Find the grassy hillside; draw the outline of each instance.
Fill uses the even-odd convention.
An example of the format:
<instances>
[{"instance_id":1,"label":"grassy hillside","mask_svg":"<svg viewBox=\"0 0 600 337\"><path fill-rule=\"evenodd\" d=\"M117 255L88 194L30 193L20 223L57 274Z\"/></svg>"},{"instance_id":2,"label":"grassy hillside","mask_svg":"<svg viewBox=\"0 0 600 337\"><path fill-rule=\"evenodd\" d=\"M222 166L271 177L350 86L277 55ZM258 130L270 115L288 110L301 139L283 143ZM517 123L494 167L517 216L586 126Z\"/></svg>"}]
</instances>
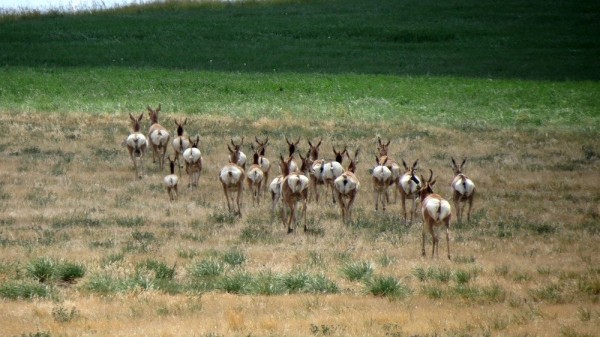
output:
<instances>
[{"instance_id":1,"label":"grassy hillside","mask_svg":"<svg viewBox=\"0 0 600 337\"><path fill-rule=\"evenodd\" d=\"M396 1L330 0L324 1L277 1L197 4L177 1L129 9L79 15L26 16L22 18L5 18L0 24L0 64L11 66L46 67L135 67L271 73L276 72L386 74L418 76L451 76L485 78L510 78L556 80L598 80L600 73L597 57L600 50L598 23L600 7L596 1L477 1Z\"/></svg>"},{"instance_id":2,"label":"grassy hillside","mask_svg":"<svg viewBox=\"0 0 600 337\"><path fill-rule=\"evenodd\" d=\"M594 336L600 323L600 179L600 113L598 3L593 1L250 1L239 3L176 1L108 11L69 15L25 13L0 18L0 221L0 326L3 334L13 336L479 336ZM332 160L332 147L362 150L356 174L362 185L355 204L355 219L347 225L341 223L339 207L328 200L308 203L308 231L288 236L277 216L273 216L268 193L256 207L245 190L241 219L229 214L217 174L227 162L226 143L243 136L247 155L254 136L270 136L267 157L272 160L271 178L278 173L277 156L287 151L285 137L300 138L299 153L306 154L308 140L322 140L321 157ZM451 158L468 158L465 172L478 186L471 223L451 222L451 261L443 257L446 245L442 234L440 258L431 258L431 238L426 239L427 258L421 256L422 220L404 224L400 202L392 202L385 211L375 211L370 171L374 165L377 136L390 141L390 154L397 162L420 160L419 174L435 173L435 191L450 200ZM179 201L169 202L162 180L166 174L145 154L146 175L138 181L123 141L131 131L128 113L138 113L162 103L160 122L175 134L173 119L187 117L186 133L202 137L200 147L205 161L198 189L187 189L188 177L182 170ZM141 131L149 130L147 114Z\"/></svg>"},{"instance_id":3,"label":"grassy hillside","mask_svg":"<svg viewBox=\"0 0 600 337\"><path fill-rule=\"evenodd\" d=\"M0 98L0 109L6 112L38 111L45 112L127 113L140 111L146 104L162 103L168 112L219 116L318 119L353 118L367 121L430 122L464 128L486 128L498 126L536 127L542 126L598 128L600 99L598 84L598 28L595 24L599 11L596 2L484 2L374 1L279 1L227 3L170 2L93 13L7 16L0 19Z\"/></svg>"}]
</instances>

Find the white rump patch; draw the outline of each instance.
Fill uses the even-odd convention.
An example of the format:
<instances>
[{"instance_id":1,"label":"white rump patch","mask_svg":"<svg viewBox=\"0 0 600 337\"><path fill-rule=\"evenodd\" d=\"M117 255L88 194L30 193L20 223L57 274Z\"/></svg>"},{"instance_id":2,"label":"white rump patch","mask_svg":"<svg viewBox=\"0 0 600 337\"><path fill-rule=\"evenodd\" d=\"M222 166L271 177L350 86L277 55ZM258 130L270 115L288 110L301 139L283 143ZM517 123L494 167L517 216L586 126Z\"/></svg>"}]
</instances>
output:
<instances>
[{"instance_id":1,"label":"white rump patch","mask_svg":"<svg viewBox=\"0 0 600 337\"><path fill-rule=\"evenodd\" d=\"M264 175L263 171L260 168L254 167L250 169L247 175L250 180L255 183L258 183L262 181L264 176Z\"/></svg>"},{"instance_id":2,"label":"white rump patch","mask_svg":"<svg viewBox=\"0 0 600 337\"><path fill-rule=\"evenodd\" d=\"M392 174L390 169L385 166L379 165L380 166L376 166L373 170L372 176L376 179L381 182L388 181L391 177Z\"/></svg>"},{"instance_id":3,"label":"white rump patch","mask_svg":"<svg viewBox=\"0 0 600 337\"><path fill-rule=\"evenodd\" d=\"M423 203L423 212L427 212L431 218L437 222L443 220L451 214L451 210L449 202L443 199L440 199L427 197Z\"/></svg>"},{"instance_id":4,"label":"white rump patch","mask_svg":"<svg viewBox=\"0 0 600 337\"><path fill-rule=\"evenodd\" d=\"M168 140L170 136L169 132L163 129L159 130L155 130L150 134L150 138L153 144L166 146Z\"/></svg>"},{"instance_id":5,"label":"white rump patch","mask_svg":"<svg viewBox=\"0 0 600 337\"><path fill-rule=\"evenodd\" d=\"M198 162L201 158L201 151L197 148L187 148L183 153L183 157L186 162L190 164L192 164Z\"/></svg>"},{"instance_id":6,"label":"white rump patch","mask_svg":"<svg viewBox=\"0 0 600 337\"><path fill-rule=\"evenodd\" d=\"M411 179L411 175L409 174L404 174L400 179L400 184L405 193L408 195L416 194L418 190L417 184ZM419 182L420 184L420 180L419 178L415 176L415 177Z\"/></svg>"},{"instance_id":7,"label":"white rump patch","mask_svg":"<svg viewBox=\"0 0 600 337\"><path fill-rule=\"evenodd\" d=\"M346 174L342 174L342 175L335 179L334 184L335 188L341 193L345 195L350 193L350 192L355 190L358 191L360 187L360 183L354 179L350 179Z\"/></svg>"},{"instance_id":8,"label":"white rump patch","mask_svg":"<svg viewBox=\"0 0 600 337\"><path fill-rule=\"evenodd\" d=\"M178 176L176 175L172 174L164 177L164 183L166 187L174 187L178 182Z\"/></svg>"},{"instance_id":9,"label":"white rump patch","mask_svg":"<svg viewBox=\"0 0 600 337\"><path fill-rule=\"evenodd\" d=\"M463 179L459 176L454 179L454 180L452 184L453 189L455 190L460 194L464 196L470 196L473 192L475 188L475 185L471 179L465 178L463 182Z\"/></svg>"},{"instance_id":10,"label":"white rump patch","mask_svg":"<svg viewBox=\"0 0 600 337\"><path fill-rule=\"evenodd\" d=\"M132 148L136 148L136 143L138 148L142 146L147 144L147 142L146 138L143 134L139 133L132 133L127 137L126 142L127 146ZM137 144L136 142L137 139Z\"/></svg>"},{"instance_id":11,"label":"white rump patch","mask_svg":"<svg viewBox=\"0 0 600 337\"><path fill-rule=\"evenodd\" d=\"M234 185L238 183L239 182L242 175L242 172L240 168L236 166L226 166L221 170L220 175L220 180L227 185Z\"/></svg>"},{"instance_id":12,"label":"white rump patch","mask_svg":"<svg viewBox=\"0 0 600 337\"><path fill-rule=\"evenodd\" d=\"M287 175L286 180L287 184L292 192L295 193L299 193L308 188L309 180L306 176L299 174L292 174L288 176Z\"/></svg>"}]
</instances>

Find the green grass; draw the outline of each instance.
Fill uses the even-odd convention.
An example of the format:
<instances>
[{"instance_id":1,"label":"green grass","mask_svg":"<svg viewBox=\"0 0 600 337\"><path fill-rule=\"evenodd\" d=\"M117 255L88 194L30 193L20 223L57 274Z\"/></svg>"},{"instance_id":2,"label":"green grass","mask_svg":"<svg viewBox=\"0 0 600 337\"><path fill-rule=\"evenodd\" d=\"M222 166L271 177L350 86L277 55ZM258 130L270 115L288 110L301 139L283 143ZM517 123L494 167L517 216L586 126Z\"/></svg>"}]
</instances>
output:
<instances>
[{"instance_id":1,"label":"green grass","mask_svg":"<svg viewBox=\"0 0 600 337\"><path fill-rule=\"evenodd\" d=\"M272 1L229 4L196 4L184 1L84 14L65 14L6 16L0 18L0 110L11 113L37 111L123 114L142 111L146 105L162 103L165 114L207 115L254 119L261 117L329 120L344 118L368 122L434 122L473 131L501 127L579 127L592 133L600 127L599 63L597 57L600 48L598 20L600 5L593 1L513 1L509 2L456 0L442 3L435 1L352 0L348 1Z\"/></svg>"}]
</instances>

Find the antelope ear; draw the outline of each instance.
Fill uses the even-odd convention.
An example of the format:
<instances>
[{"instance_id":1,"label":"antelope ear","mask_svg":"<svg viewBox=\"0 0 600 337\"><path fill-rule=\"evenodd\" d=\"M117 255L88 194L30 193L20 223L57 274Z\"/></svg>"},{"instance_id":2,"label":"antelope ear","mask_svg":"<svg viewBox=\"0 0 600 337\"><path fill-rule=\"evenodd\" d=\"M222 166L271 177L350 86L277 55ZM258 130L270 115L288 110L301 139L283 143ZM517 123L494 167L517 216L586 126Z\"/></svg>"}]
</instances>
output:
<instances>
[{"instance_id":1,"label":"antelope ear","mask_svg":"<svg viewBox=\"0 0 600 337\"><path fill-rule=\"evenodd\" d=\"M148 104L147 109L150 113L153 113L154 112L150 107Z\"/></svg>"},{"instance_id":2,"label":"antelope ear","mask_svg":"<svg viewBox=\"0 0 600 337\"><path fill-rule=\"evenodd\" d=\"M402 159L402 163L406 171L407 169L408 171L408 167L405 161L403 160L405 159Z\"/></svg>"},{"instance_id":3,"label":"antelope ear","mask_svg":"<svg viewBox=\"0 0 600 337\"><path fill-rule=\"evenodd\" d=\"M142 117L143 119L144 112L142 112L138 118L138 121L141 121Z\"/></svg>"},{"instance_id":4,"label":"antelope ear","mask_svg":"<svg viewBox=\"0 0 600 337\"><path fill-rule=\"evenodd\" d=\"M420 160L419 159L415 160L415 162L414 162L412 167L413 169L417 169L418 164L418 160Z\"/></svg>"},{"instance_id":5,"label":"antelope ear","mask_svg":"<svg viewBox=\"0 0 600 337\"><path fill-rule=\"evenodd\" d=\"M460 166L462 168L466 162L466 160L468 159L464 158Z\"/></svg>"},{"instance_id":6,"label":"antelope ear","mask_svg":"<svg viewBox=\"0 0 600 337\"><path fill-rule=\"evenodd\" d=\"M455 161L453 157L451 157L452 163L454 168L455 167L457 166Z\"/></svg>"},{"instance_id":7,"label":"antelope ear","mask_svg":"<svg viewBox=\"0 0 600 337\"><path fill-rule=\"evenodd\" d=\"M131 120L135 122L136 121L137 121L130 112L129 115L129 116Z\"/></svg>"},{"instance_id":8,"label":"antelope ear","mask_svg":"<svg viewBox=\"0 0 600 337\"><path fill-rule=\"evenodd\" d=\"M161 112L161 104L159 104L158 108L156 110L157 114L160 110Z\"/></svg>"}]
</instances>

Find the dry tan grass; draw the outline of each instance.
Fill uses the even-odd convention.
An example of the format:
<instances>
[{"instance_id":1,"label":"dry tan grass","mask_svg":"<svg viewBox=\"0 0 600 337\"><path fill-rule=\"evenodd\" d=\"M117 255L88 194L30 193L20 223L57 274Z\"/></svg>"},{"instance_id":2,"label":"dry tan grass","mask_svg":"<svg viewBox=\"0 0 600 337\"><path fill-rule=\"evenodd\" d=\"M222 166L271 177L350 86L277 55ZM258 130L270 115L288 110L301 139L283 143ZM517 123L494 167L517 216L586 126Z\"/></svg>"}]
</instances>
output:
<instances>
[{"instance_id":1,"label":"dry tan grass","mask_svg":"<svg viewBox=\"0 0 600 337\"><path fill-rule=\"evenodd\" d=\"M0 245L0 283L13 276L10 271L40 256L84 263L87 275L75 285L58 285L56 299L0 300L0 323L3 335L10 336L45 330L53 336L203 336L214 335L293 336L322 335L337 336L490 335L594 335L600 325L599 283L600 139L582 138L569 130L512 130L461 131L422 125L401 125L310 123L260 119L244 127L241 121L218 117L196 117L186 131L191 135L200 134L205 163L198 191L187 190L188 176L182 177L179 202L171 203L161 181L167 171L159 172L148 155L145 162L148 176L135 182L132 162L120 144L129 132L127 116L4 114L0 118L2 160L0 164L0 242L13 242ZM247 141L266 132L271 135L267 155L274 162L279 153L286 153L285 135L303 138L301 151L307 151L306 137L323 138L322 156L331 158L331 145L363 148L357 174L363 185L356 202L357 215L376 222L368 170L372 167L377 133L391 141L392 157L410 162L418 158L423 175L431 168L438 180L436 191L450 199L451 157L469 157L465 173L478 185L474 208L474 225L452 232L451 250L454 261L420 257L420 222L402 234L346 228L340 221L338 206L309 204L308 217L323 235L286 234L280 220L272 223L270 242L249 243L240 238L248 225L269 222L270 199L253 210L249 193L244 194L243 219L216 227L210 217L225 213L226 203L216 173L226 162L229 137L245 136ZM96 274L131 275L137 262L152 258L177 267L177 278L185 279L189 265L216 252L224 252L236 246L248 257L243 267L253 274L264 270L283 274L300 267L328 276L341 288L341 294L321 295L244 296L219 293L167 295L159 291L135 291L107 296L87 292L79 286ZM477 270L477 277L468 284L483 288L497 286L505 292L501 299L469 299L454 295L435 300L423 290L427 285L449 292L453 285L419 281L413 274L416 268L446 268L450 270ZM413 291L409 296L395 300L367 295L361 282L348 281L339 274L344 257L353 261L372 261L376 275L394 276ZM151 232L156 239L144 250L125 251L133 231ZM533 297L531 292L555 284L562 284L561 300L553 301ZM51 313L57 306L78 311L76 318L60 323ZM140 227L116 226L115 220L142 217L146 222ZM102 263L108 255L124 252L123 261L107 266ZM387 213L400 216L400 204L389 205ZM581 291L582 279L590 283L592 290ZM291 125L301 129L294 134L285 134ZM110 242L109 248L98 248L98 243ZM78 225L68 225L71 219L81 219ZM92 225L81 225L87 218Z\"/></svg>"}]
</instances>

